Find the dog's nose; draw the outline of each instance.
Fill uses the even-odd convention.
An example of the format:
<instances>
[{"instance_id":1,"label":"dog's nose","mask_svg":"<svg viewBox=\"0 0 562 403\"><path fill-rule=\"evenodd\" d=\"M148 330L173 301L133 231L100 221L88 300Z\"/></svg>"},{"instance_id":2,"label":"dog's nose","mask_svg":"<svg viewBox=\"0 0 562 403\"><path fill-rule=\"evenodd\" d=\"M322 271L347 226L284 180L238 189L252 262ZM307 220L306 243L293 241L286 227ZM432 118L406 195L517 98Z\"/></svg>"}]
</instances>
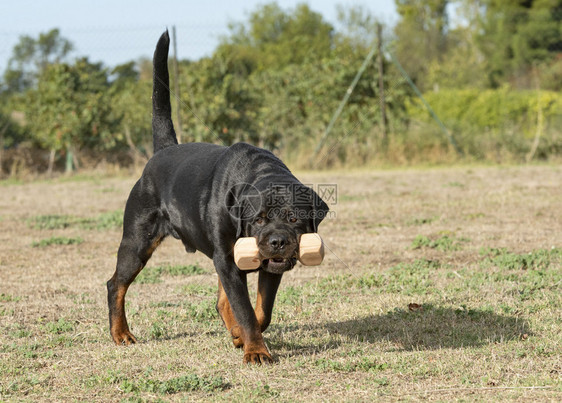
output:
<instances>
[{"instance_id":1,"label":"dog's nose","mask_svg":"<svg viewBox=\"0 0 562 403\"><path fill-rule=\"evenodd\" d=\"M283 249L287 243L287 238L281 235L271 235L269 238L269 244L271 248L276 249Z\"/></svg>"}]
</instances>

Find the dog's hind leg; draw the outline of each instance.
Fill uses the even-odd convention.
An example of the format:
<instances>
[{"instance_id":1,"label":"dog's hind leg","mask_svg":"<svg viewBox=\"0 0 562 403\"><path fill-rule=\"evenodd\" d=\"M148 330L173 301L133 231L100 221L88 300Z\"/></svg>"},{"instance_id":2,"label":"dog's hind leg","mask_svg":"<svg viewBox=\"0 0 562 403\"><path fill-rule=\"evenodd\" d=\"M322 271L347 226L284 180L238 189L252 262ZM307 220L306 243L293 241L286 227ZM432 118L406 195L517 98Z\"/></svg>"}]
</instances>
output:
<instances>
[{"instance_id":1,"label":"dog's hind leg","mask_svg":"<svg viewBox=\"0 0 562 403\"><path fill-rule=\"evenodd\" d=\"M107 283L110 330L112 338L116 344L128 344L135 343L136 339L129 329L125 313L125 295L129 286L144 267L154 251L166 235L162 232L159 223L158 210L147 209L146 202L138 191L138 183L131 193L125 211L123 237L118 252L116 271L113 276Z\"/></svg>"}]
</instances>

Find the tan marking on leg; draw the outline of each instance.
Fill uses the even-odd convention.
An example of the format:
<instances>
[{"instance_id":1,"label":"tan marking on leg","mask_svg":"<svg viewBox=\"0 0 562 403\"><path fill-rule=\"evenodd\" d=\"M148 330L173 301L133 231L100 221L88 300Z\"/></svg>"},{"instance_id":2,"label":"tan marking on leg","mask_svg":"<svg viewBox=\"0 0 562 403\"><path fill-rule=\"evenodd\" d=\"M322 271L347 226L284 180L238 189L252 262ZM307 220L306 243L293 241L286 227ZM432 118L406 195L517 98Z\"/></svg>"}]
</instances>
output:
<instances>
[{"instance_id":1,"label":"tan marking on leg","mask_svg":"<svg viewBox=\"0 0 562 403\"><path fill-rule=\"evenodd\" d=\"M136 338L130 331L127 322L124 309L125 301L125 297L128 287L123 285L118 288L115 300L115 308L111 314L111 327L110 332L115 343L119 345L124 344L126 345L136 343Z\"/></svg>"},{"instance_id":2,"label":"tan marking on leg","mask_svg":"<svg viewBox=\"0 0 562 403\"><path fill-rule=\"evenodd\" d=\"M222 284L219 278L218 283L218 297L217 308L225 326L230 333L233 340L234 345L238 348L243 346L244 342L240 330L240 328L236 321L226 294L222 285Z\"/></svg>"},{"instance_id":3,"label":"tan marking on leg","mask_svg":"<svg viewBox=\"0 0 562 403\"><path fill-rule=\"evenodd\" d=\"M153 253L161 243L163 239L163 237L158 237L160 238L155 239L147 251L147 258L149 258L151 257Z\"/></svg>"},{"instance_id":4,"label":"tan marking on leg","mask_svg":"<svg viewBox=\"0 0 562 403\"><path fill-rule=\"evenodd\" d=\"M263 296L264 290L262 290L258 287L256 303L255 309L255 313L260 329L262 332L265 330L263 324L264 326L265 320L265 314L263 310L263 298L264 300L265 296L264 294Z\"/></svg>"}]
</instances>

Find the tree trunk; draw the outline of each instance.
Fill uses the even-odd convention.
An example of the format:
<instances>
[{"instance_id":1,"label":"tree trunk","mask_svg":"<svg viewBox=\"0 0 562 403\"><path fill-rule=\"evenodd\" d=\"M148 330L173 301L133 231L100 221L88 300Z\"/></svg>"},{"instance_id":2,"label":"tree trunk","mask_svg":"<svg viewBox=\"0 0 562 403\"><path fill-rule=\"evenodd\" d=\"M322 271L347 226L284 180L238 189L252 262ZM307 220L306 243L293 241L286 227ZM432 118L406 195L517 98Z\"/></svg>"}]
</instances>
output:
<instances>
[{"instance_id":1,"label":"tree trunk","mask_svg":"<svg viewBox=\"0 0 562 403\"><path fill-rule=\"evenodd\" d=\"M69 175L73 170L73 154L70 148L71 147L67 147L66 152L65 172L65 174Z\"/></svg>"},{"instance_id":2,"label":"tree trunk","mask_svg":"<svg viewBox=\"0 0 562 403\"><path fill-rule=\"evenodd\" d=\"M50 177L52 174L54 164L56 153L55 149L53 147L50 151L48 167L47 174Z\"/></svg>"},{"instance_id":3,"label":"tree trunk","mask_svg":"<svg viewBox=\"0 0 562 403\"><path fill-rule=\"evenodd\" d=\"M128 124L127 123L124 127L124 132L126 141L129 147L131 153L133 157L133 163L135 168L137 167L140 160L144 160L145 159L143 155L137 148L134 144L131 137L130 129Z\"/></svg>"},{"instance_id":4,"label":"tree trunk","mask_svg":"<svg viewBox=\"0 0 562 403\"><path fill-rule=\"evenodd\" d=\"M0 178L3 177L3 159L4 141L4 133L6 132L9 125L9 122L4 125L4 126L0 132Z\"/></svg>"},{"instance_id":5,"label":"tree trunk","mask_svg":"<svg viewBox=\"0 0 562 403\"><path fill-rule=\"evenodd\" d=\"M4 138L3 133L4 132L0 133L0 178L4 177L3 176L3 156L4 142Z\"/></svg>"}]
</instances>

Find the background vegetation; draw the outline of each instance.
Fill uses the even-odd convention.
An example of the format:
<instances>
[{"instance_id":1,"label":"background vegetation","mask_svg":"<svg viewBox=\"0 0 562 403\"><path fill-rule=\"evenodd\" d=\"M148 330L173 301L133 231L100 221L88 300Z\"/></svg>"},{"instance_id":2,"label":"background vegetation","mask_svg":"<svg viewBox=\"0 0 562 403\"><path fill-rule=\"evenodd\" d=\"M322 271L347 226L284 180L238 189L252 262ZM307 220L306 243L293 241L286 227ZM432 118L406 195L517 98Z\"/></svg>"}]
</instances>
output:
<instances>
[{"instance_id":1,"label":"background vegetation","mask_svg":"<svg viewBox=\"0 0 562 403\"><path fill-rule=\"evenodd\" d=\"M226 144L244 140L273 150L293 165L320 168L324 166L455 161L459 159L502 162L517 162L534 159L554 159L560 156L562 137L562 0L395 0L400 19L394 27L384 27L383 52L372 57L321 149L319 144L339 104L370 50L376 46L377 20L361 7L340 7L337 27L304 4L286 10L273 3L262 5L248 15L248 20L233 24L211 56L196 60L179 60L179 92L182 141L207 141ZM24 170L45 171L66 165L67 170L105 160L126 164L146 159L151 153L150 99L151 89L151 64L148 60L134 61L112 68L83 57L73 60L68 57L73 42L54 29L35 38L21 37L3 74L0 89L0 165L4 174L15 174ZM383 141L378 62L382 59L388 142ZM408 78L420 89L426 103L416 94ZM449 136L459 145L456 152Z\"/></svg>"}]
</instances>

